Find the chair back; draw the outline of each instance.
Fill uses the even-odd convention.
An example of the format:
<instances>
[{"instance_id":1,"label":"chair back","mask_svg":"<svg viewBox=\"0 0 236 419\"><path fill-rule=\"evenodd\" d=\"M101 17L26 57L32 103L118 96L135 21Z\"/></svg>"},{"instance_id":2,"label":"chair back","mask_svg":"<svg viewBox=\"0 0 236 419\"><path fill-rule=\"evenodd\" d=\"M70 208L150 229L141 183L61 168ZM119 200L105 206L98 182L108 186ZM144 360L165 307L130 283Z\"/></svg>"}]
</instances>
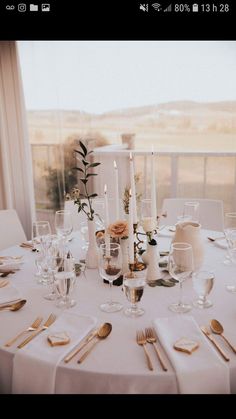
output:
<instances>
[{"instance_id":1,"label":"chair back","mask_svg":"<svg viewBox=\"0 0 236 419\"><path fill-rule=\"evenodd\" d=\"M25 233L22 226L17 213L14 209L9 209L7 210L0 210L0 250L7 248L11 246L19 244L22 242L27 240L26 237Z\"/></svg>"}]
</instances>

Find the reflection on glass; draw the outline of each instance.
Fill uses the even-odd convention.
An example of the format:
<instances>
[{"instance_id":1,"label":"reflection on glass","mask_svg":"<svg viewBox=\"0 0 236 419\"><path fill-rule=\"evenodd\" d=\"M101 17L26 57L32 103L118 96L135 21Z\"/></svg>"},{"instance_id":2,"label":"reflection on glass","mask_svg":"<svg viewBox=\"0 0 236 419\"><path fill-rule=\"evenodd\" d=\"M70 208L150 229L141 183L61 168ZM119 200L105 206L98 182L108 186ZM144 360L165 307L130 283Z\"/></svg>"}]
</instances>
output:
<instances>
[{"instance_id":1,"label":"reflection on glass","mask_svg":"<svg viewBox=\"0 0 236 419\"><path fill-rule=\"evenodd\" d=\"M121 274L122 268L122 255L120 245L116 243L110 243L109 245L101 244L99 248L99 271L101 278L109 281L110 291L110 300L107 302L100 305L101 310L107 312L115 312L119 311L124 307L118 302L114 302L112 298L112 285L114 280L118 279Z\"/></svg>"},{"instance_id":2,"label":"reflection on glass","mask_svg":"<svg viewBox=\"0 0 236 419\"><path fill-rule=\"evenodd\" d=\"M212 303L207 297L211 291L213 287L214 281L214 273L211 271L198 271L193 273L192 278L194 291L198 294L198 299L193 302L193 305L198 308L208 308L212 306L213 305Z\"/></svg>"},{"instance_id":3,"label":"reflection on glass","mask_svg":"<svg viewBox=\"0 0 236 419\"><path fill-rule=\"evenodd\" d=\"M144 314L144 309L138 306L138 304L141 299L143 295L145 284L146 286L146 281L144 276L142 277L131 276L130 272L124 274L123 283L123 289L128 300L131 304L128 308L124 310L125 315L129 316L130 317L135 317L140 316Z\"/></svg>"},{"instance_id":4,"label":"reflection on glass","mask_svg":"<svg viewBox=\"0 0 236 419\"><path fill-rule=\"evenodd\" d=\"M180 286L180 293L179 302L171 304L169 307L170 310L179 313L189 312L192 308L190 304L182 302L182 285L185 280L190 277L193 271L194 266L193 257L192 246L187 243L180 243L176 242L176 243L171 244L170 252L169 256L168 269L171 276L179 282Z\"/></svg>"}]
</instances>

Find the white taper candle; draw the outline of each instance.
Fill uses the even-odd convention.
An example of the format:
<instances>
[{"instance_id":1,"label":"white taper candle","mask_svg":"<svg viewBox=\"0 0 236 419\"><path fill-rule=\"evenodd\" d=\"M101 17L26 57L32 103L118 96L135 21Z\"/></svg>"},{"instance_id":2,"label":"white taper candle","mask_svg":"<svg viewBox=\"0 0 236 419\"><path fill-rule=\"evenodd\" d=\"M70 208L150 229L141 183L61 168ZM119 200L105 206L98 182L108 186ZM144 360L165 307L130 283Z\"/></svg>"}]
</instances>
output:
<instances>
[{"instance_id":1,"label":"white taper candle","mask_svg":"<svg viewBox=\"0 0 236 419\"><path fill-rule=\"evenodd\" d=\"M115 202L116 216L116 220L119 220L120 216L119 215L119 184L118 175L119 177L116 161L114 161L115 178Z\"/></svg>"},{"instance_id":2,"label":"white taper candle","mask_svg":"<svg viewBox=\"0 0 236 419\"><path fill-rule=\"evenodd\" d=\"M134 174L134 167L132 154L130 151L130 180L132 195L132 200L133 206L132 204L133 210L133 223L136 224L137 224L138 220L137 215L136 195L135 177Z\"/></svg>"},{"instance_id":3,"label":"white taper candle","mask_svg":"<svg viewBox=\"0 0 236 419\"><path fill-rule=\"evenodd\" d=\"M130 189L129 196L129 221L128 225L129 229L129 263L132 264L134 263L134 239L133 226L134 222L133 215L133 206L132 193Z\"/></svg>"}]
</instances>

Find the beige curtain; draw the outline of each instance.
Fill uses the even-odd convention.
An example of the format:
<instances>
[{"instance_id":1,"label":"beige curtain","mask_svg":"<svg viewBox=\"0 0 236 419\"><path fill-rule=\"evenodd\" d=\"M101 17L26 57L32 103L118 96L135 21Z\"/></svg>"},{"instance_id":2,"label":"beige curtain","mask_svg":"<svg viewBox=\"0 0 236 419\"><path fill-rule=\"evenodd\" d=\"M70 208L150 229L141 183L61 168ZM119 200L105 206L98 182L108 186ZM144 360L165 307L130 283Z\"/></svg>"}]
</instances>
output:
<instances>
[{"instance_id":1,"label":"beige curtain","mask_svg":"<svg viewBox=\"0 0 236 419\"><path fill-rule=\"evenodd\" d=\"M1 41L0 44L0 209L16 209L26 234L29 239L31 235L31 227L32 221L35 217L32 167L31 162L31 153L28 139L26 114L18 53L17 48L17 43L14 41Z\"/></svg>"}]
</instances>

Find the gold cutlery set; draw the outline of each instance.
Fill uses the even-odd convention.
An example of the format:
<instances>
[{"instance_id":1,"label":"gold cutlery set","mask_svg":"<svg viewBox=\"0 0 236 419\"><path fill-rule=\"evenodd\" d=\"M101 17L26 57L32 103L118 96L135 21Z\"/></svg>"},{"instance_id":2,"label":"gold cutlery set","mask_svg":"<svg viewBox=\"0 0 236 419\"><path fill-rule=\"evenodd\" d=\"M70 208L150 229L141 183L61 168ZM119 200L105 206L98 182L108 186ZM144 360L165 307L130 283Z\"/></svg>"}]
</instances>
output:
<instances>
[{"instance_id":1,"label":"gold cutlery set","mask_svg":"<svg viewBox=\"0 0 236 419\"><path fill-rule=\"evenodd\" d=\"M230 359L214 338L213 334L217 334L221 336L228 345L233 352L236 353L236 349L223 334L224 330L223 327L220 322L214 319L213 318L210 322L210 328L206 326L201 326L201 330L208 339L210 340L221 355L226 362L230 361Z\"/></svg>"},{"instance_id":2,"label":"gold cutlery set","mask_svg":"<svg viewBox=\"0 0 236 419\"><path fill-rule=\"evenodd\" d=\"M109 323L104 323L97 329L91 332L79 346L73 350L64 358L64 362L67 363L82 350L91 342L93 343L89 346L89 347L78 360L77 363L82 363L83 361L91 351L96 344L102 339L104 339L110 334L112 329L112 325Z\"/></svg>"},{"instance_id":3,"label":"gold cutlery set","mask_svg":"<svg viewBox=\"0 0 236 419\"><path fill-rule=\"evenodd\" d=\"M151 358L147 350L146 345L148 343L152 344L155 350L158 359L163 370L164 371L168 371L167 367L161 355L161 354L156 345L157 339L155 332L153 328L145 328L145 333L141 330L137 331L136 336L136 340L137 344L142 346L144 350L147 362L148 367L152 372L154 368L152 364Z\"/></svg>"},{"instance_id":4,"label":"gold cutlery set","mask_svg":"<svg viewBox=\"0 0 236 419\"><path fill-rule=\"evenodd\" d=\"M41 317L37 317L31 325L26 329L22 331L13 338L7 342L6 342L4 346L9 347L20 337L26 333L30 332L30 335L20 343L17 347L17 348L21 348L25 346L27 344L35 337L45 330L46 330L53 324L56 319L56 317L54 314L50 314L50 315L43 325L41 327L40 325L43 320L43 318Z\"/></svg>"}]
</instances>

